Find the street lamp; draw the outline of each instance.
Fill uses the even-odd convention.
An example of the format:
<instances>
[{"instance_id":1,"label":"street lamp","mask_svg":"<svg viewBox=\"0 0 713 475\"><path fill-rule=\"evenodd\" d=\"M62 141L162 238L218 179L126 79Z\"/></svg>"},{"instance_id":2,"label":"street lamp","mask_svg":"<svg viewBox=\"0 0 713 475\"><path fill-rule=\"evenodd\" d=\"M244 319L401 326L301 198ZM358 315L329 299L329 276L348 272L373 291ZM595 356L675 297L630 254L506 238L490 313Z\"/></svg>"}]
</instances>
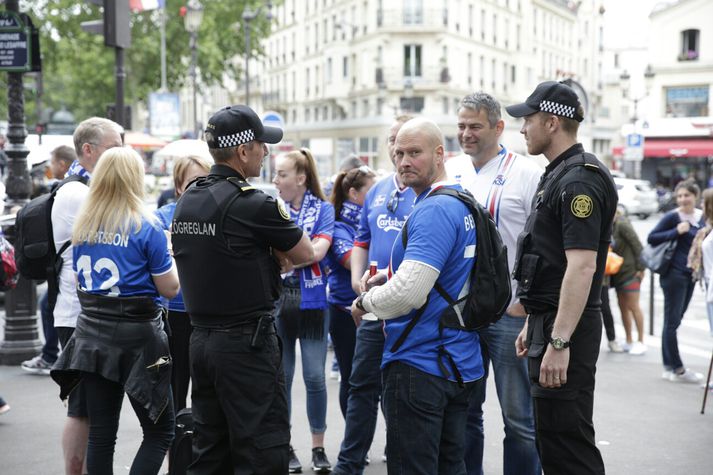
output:
<instances>
[{"instance_id":1,"label":"street lamp","mask_svg":"<svg viewBox=\"0 0 713 475\"><path fill-rule=\"evenodd\" d=\"M203 7L199 0L189 0L185 9L184 22L185 29L189 32L190 36L191 62L190 77L191 75L193 94L193 126L195 137L199 136L197 112L197 35L203 16Z\"/></svg>"},{"instance_id":2,"label":"street lamp","mask_svg":"<svg viewBox=\"0 0 713 475\"><path fill-rule=\"evenodd\" d=\"M7 197L5 201L4 218L0 223L7 226L14 223L14 215L18 208L29 200L31 192L31 182L27 165L29 150L25 144L27 133L25 121L25 104L22 72L7 72L8 143L5 150L9 159L6 183ZM36 286L34 281L20 277L16 287L5 294L4 338L0 341L0 364L15 365L38 354L42 346L39 336L37 320L37 303ZM6 12L13 14L20 14L19 4L18 0L5 0ZM9 226L7 236L11 240L15 239L14 226Z\"/></svg>"},{"instance_id":3,"label":"street lamp","mask_svg":"<svg viewBox=\"0 0 713 475\"><path fill-rule=\"evenodd\" d=\"M249 106L250 98L250 87L249 64L251 53L251 36L250 23L258 17L264 7L262 5L255 10L251 10L247 4L242 14L243 26L245 33L245 105ZM265 17L269 22L273 17L271 12L272 6L272 1L267 1L267 12L265 13Z\"/></svg>"},{"instance_id":4,"label":"street lamp","mask_svg":"<svg viewBox=\"0 0 713 475\"><path fill-rule=\"evenodd\" d=\"M644 75L645 83L645 90L644 94L634 97L629 97L630 82L631 76L625 69L620 76L622 91L622 98L631 100L634 107L632 116L630 120L631 124L631 137L635 137L631 140L638 140L637 126L638 116L638 105L640 101L648 97L649 93L655 74L651 65L647 65ZM627 136L627 146L626 159L633 161L633 168L634 178L641 178L641 161L644 156L643 146L639 140L638 146L629 145L629 139Z\"/></svg>"},{"instance_id":5,"label":"street lamp","mask_svg":"<svg viewBox=\"0 0 713 475\"><path fill-rule=\"evenodd\" d=\"M655 74L651 65L648 64L644 73L645 83L645 93L639 97L629 98L630 80L631 76L625 69L620 76L622 91L622 97L625 99L629 99L633 102L634 108L634 112L631 120L634 124L638 119L638 102L648 97L648 96Z\"/></svg>"}]
</instances>

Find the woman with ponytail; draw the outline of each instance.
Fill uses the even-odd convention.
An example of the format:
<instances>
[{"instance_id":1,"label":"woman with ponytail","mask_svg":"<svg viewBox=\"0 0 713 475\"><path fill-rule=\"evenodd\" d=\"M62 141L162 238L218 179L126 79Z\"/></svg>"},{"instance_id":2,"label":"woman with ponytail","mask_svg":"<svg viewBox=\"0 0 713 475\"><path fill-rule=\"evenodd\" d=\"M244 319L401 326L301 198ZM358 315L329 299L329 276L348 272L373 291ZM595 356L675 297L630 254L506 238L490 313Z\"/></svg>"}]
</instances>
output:
<instances>
[{"instance_id":1,"label":"woman with ponytail","mask_svg":"<svg viewBox=\"0 0 713 475\"><path fill-rule=\"evenodd\" d=\"M334 238L328 255L330 271L328 278L330 292L328 297L330 330L341 377L339 399L341 412L346 419L350 375L356 340L356 327L351 317L351 304L357 296L351 286L351 272L350 257L366 193L375 182L376 175L368 166L363 166L338 174L335 180L331 200L335 210L335 221Z\"/></svg>"},{"instance_id":2,"label":"woman with ponytail","mask_svg":"<svg viewBox=\"0 0 713 475\"><path fill-rule=\"evenodd\" d=\"M322 262L330 247L334 230L334 210L323 194L314 158L308 149L304 148L297 151L292 151L278 157L276 161L276 175L273 181L282 199L287 204L291 218L311 238L315 259L285 274L283 280L283 291L279 301L276 322L277 332L283 343L283 362L286 378L288 401L291 413L291 391L295 368L295 350L297 339L300 343L303 375L307 395L306 401L308 418L312 435L312 467L315 472L326 473L332 469L324 451L324 434L326 430L327 395L325 376L328 324L325 268ZM290 447L289 473L299 473L302 467L294 451Z\"/></svg>"}]
</instances>

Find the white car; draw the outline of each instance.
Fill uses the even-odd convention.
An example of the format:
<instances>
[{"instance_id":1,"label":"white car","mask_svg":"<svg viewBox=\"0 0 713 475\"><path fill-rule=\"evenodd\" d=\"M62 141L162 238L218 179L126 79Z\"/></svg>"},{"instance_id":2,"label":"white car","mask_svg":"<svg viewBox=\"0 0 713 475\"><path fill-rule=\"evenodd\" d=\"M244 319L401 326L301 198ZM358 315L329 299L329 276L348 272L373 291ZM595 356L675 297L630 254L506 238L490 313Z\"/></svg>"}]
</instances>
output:
<instances>
[{"instance_id":1,"label":"white car","mask_svg":"<svg viewBox=\"0 0 713 475\"><path fill-rule=\"evenodd\" d=\"M643 219L658 211L658 197L656 192L649 182L644 180L633 179L614 177L619 199L619 205L625 212L628 216L636 215Z\"/></svg>"}]
</instances>

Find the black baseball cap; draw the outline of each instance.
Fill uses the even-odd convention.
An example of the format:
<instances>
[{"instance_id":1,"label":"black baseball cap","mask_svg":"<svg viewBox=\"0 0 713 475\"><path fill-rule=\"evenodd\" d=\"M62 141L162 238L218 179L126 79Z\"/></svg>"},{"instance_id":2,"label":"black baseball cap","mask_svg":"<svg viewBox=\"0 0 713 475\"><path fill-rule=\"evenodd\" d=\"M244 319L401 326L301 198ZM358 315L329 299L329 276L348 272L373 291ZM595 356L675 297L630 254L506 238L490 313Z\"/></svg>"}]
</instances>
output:
<instances>
[{"instance_id":1,"label":"black baseball cap","mask_svg":"<svg viewBox=\"0 0 713 475\"><path fill-rule=\"evenodd\" d=\"M236 105L225 107L216 112L209 120L204 133L205 140L210 149L216 149L234 147L255 140L266 143L275 144L282 140L283 132L280 128L263 125L259 117L250 107L242 105Z\"/></svg>"},{"instance_id":2,"label":"black baseball cap","mask_svg":"<svg viewBox=\"0 0 713 475\"><path fill-rule=\"evenodd\" d=\"M532 94L528 97L524 103L513 105L506 107L506 111L513 117L524 117L541 111L568 118L573 119L579 122L583 121L583 117L577 111L581 104L575 91L569 86L561 82L553 81L547 81L538 85Z\"/></svg>"}]
</instances>

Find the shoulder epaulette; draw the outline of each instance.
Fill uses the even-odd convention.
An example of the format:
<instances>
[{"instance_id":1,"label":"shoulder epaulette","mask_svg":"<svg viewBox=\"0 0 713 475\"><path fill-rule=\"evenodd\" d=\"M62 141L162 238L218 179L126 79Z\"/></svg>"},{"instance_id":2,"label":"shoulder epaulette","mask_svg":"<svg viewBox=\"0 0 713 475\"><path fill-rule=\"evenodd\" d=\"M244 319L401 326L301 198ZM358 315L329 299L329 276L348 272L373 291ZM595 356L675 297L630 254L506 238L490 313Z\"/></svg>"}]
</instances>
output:
<instances>
[{"instance_id":1,"label":"shoulder epaulette","mask_svg":"<svg viewBox=\"0 0 713 475\"><path fill-rule=\"evenodd\" d=\"M242 192L253 190L257 189L251 185L247 182L238 178L234 177L229 177L228 176L227 181L239 188Z\"/></svg>"}]
</instances>

